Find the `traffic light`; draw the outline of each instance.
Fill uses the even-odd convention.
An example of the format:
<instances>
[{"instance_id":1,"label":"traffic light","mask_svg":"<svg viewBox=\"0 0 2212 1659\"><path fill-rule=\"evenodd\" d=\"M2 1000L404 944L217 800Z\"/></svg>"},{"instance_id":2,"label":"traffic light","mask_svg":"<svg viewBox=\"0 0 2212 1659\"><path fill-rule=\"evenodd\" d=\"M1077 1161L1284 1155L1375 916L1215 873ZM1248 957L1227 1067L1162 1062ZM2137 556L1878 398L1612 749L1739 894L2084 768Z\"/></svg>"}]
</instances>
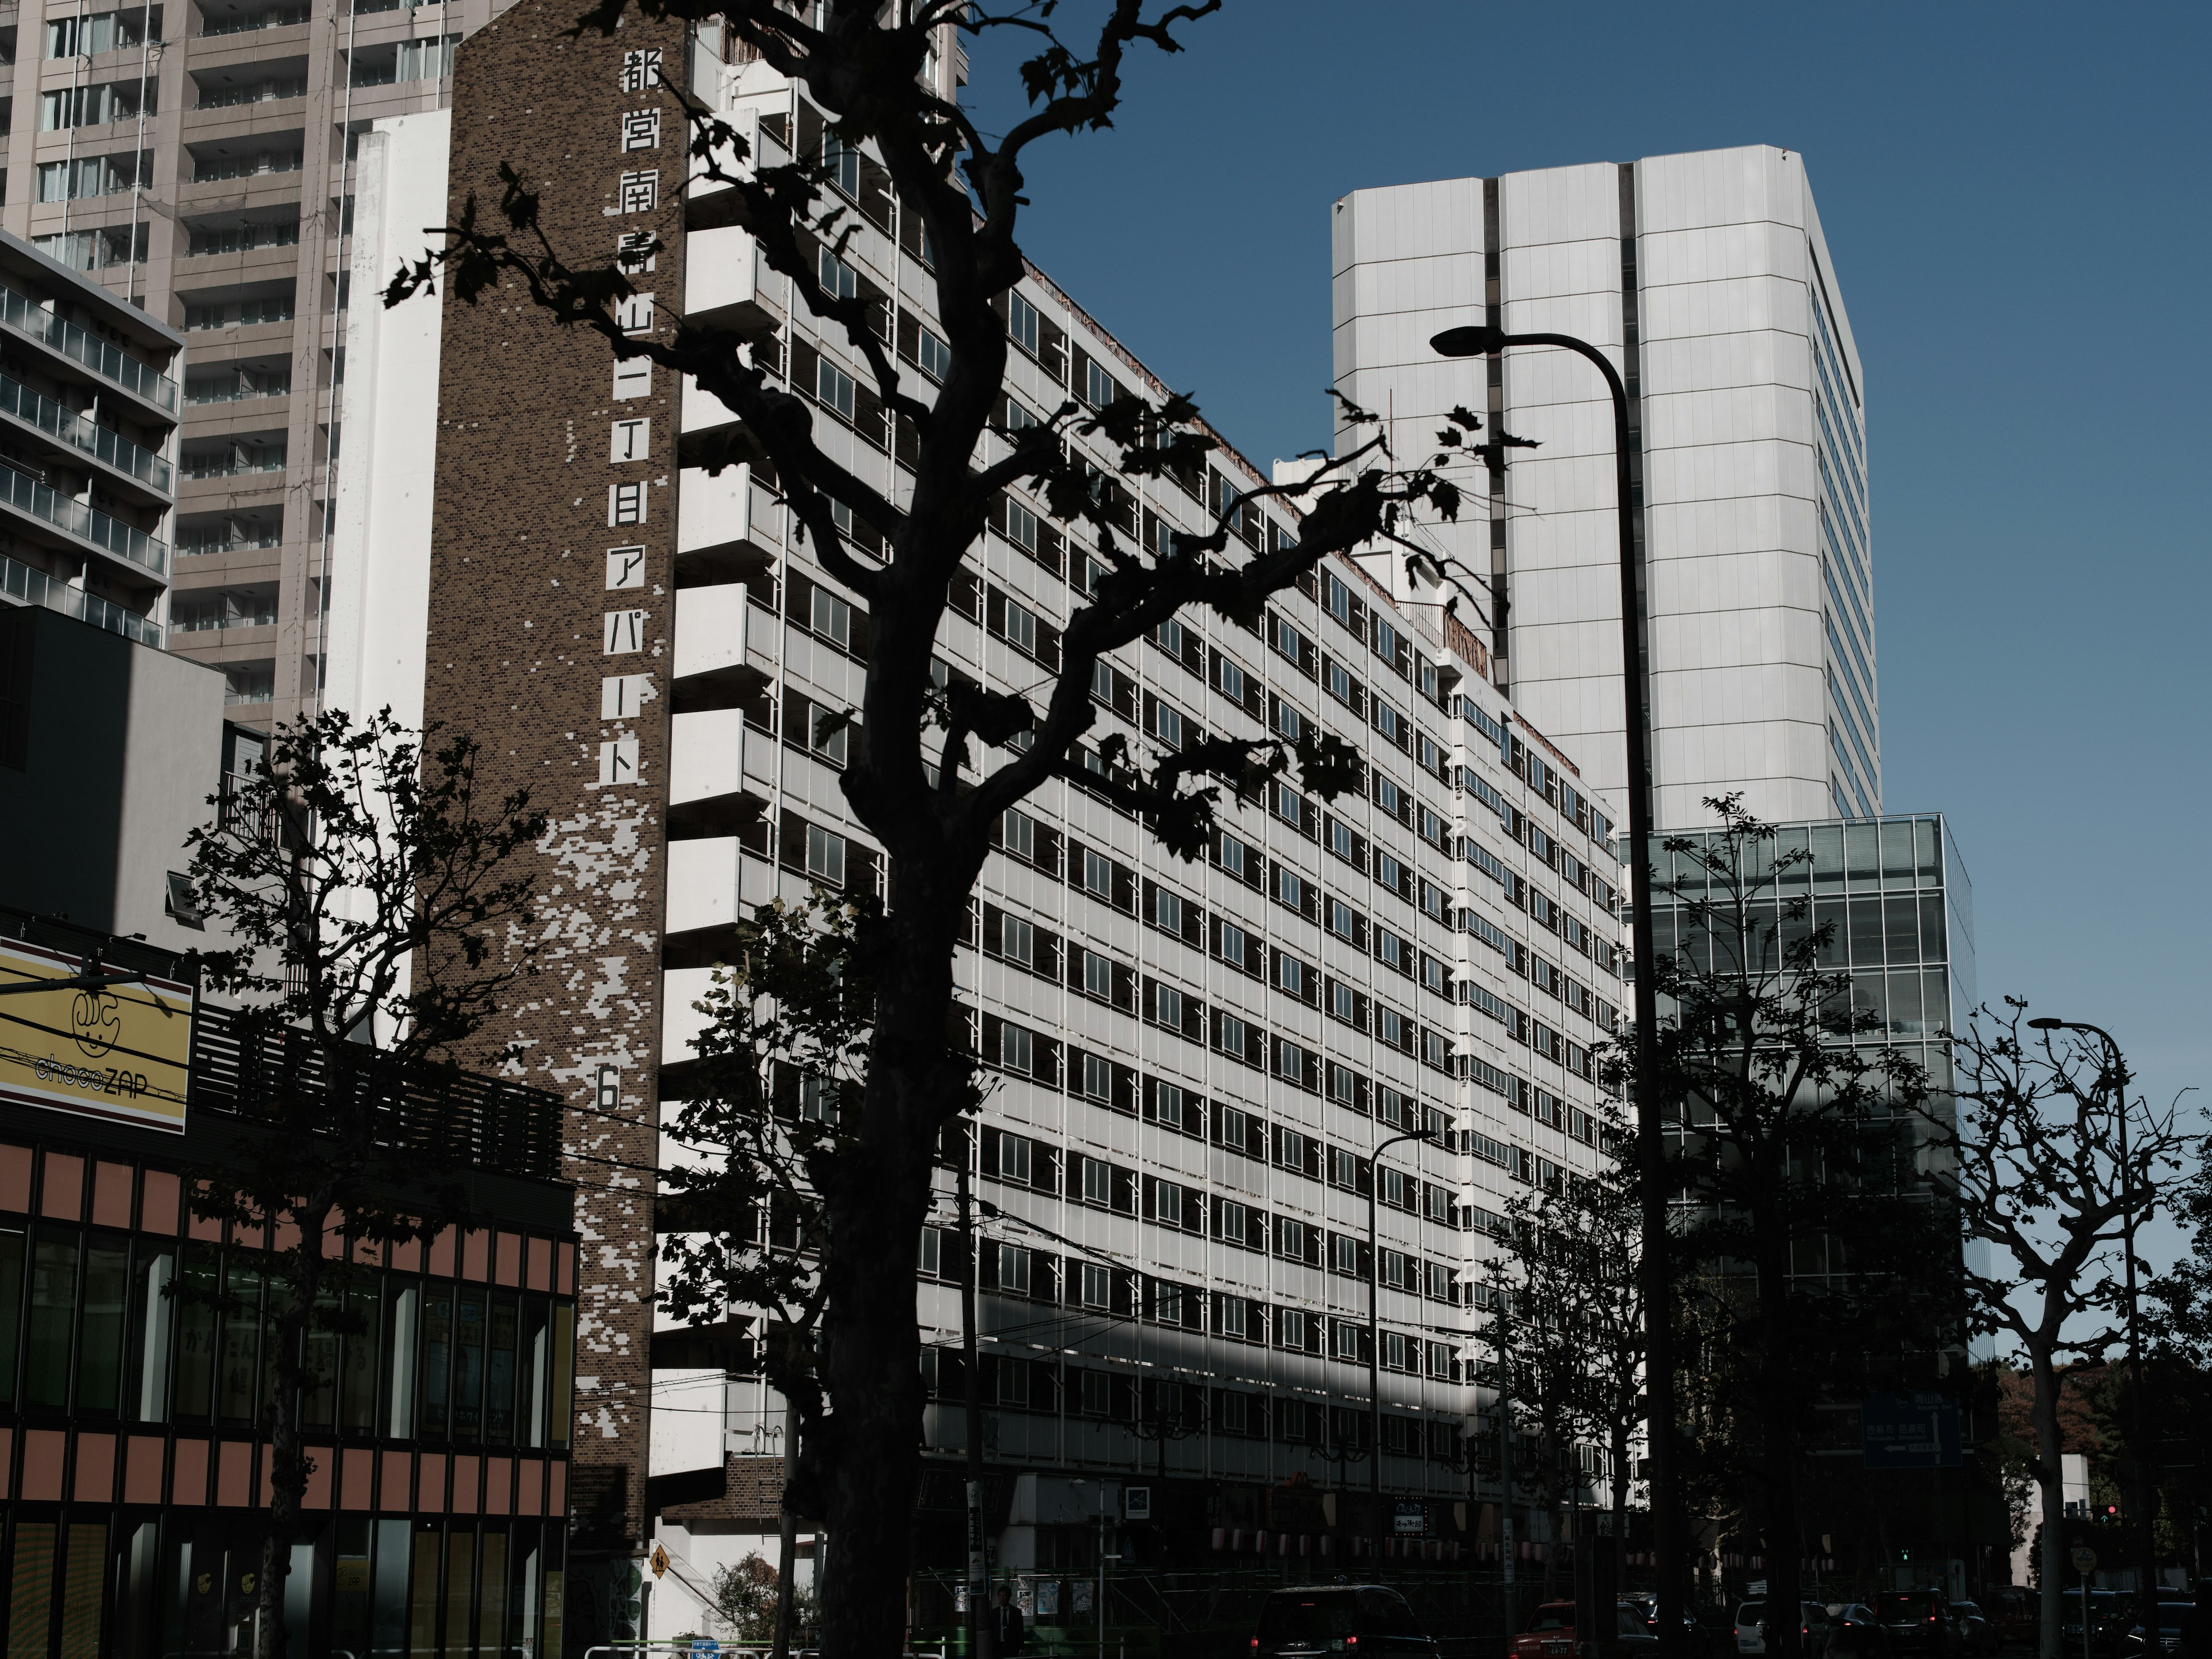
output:
<instances>
[{"instance_id":1,"label":"traffic light","mask_svg":"<svg viewBox=\"0 0 2212 1659\"><path fill-rule=\"evenodd\" d=\"M1901 1546L1899 1550L1899 1559L1901 1565L1910 1565L1911 1560L1911 1550L1910 1546Z\"/></svg>"}]
</instances>

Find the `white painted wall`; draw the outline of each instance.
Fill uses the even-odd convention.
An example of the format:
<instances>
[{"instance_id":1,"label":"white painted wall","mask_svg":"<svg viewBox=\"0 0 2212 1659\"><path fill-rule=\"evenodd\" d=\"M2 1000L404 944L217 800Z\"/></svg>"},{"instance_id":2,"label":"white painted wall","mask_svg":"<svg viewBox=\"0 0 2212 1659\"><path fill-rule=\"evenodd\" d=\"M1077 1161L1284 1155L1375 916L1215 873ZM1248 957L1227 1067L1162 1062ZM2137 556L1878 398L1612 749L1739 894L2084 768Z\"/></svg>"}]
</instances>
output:
<instances>
[{"instance_id":1,"label":"white painted wall","mask_svg":"<svg viewBox=\"0 0 2212 1659\"><path fill-rule=\"evenodd\" d=\"M365 716L387 705L401 724L419 726L422 713L443 282L387 311L380 296L396 270L441 240L424 233L446 220L450 112L440 111L383 119L361 138L358 158L351 296L345 327L346 375L330 571L329 659L324 705Z\"/></svg>"}]
</instances>

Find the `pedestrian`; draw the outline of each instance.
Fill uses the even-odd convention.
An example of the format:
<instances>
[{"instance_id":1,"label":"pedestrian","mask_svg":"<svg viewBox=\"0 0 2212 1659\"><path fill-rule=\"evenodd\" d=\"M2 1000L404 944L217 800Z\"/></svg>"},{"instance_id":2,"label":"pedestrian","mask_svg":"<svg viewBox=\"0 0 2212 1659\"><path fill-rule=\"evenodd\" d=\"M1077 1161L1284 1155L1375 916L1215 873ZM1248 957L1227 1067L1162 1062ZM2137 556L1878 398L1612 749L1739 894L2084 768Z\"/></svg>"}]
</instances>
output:
<instances>
[{"instance_id":1,"label":"pedestrian","mask_svg":"<svg viewBox=\"0 0 2212 1659\"><path fill-rule=\"evenodd\" d=\"M2180 1659L2212 1659L2212 1583L2200 1583L2195 1593L2193 1605L2183 1614L2179 1629Z\"/></svg>"},{"instance_id":2,"label":"pedestrian","mask_svg":"<svg viewBox=\"0 0 2212 1659\"><path fill-rule=\"evenodd\" d=\"M1012 1604L1010 1588L1003 1585L999 1588L997 1606L994 1611L994 1652L997 1659L1012 1659L1021 1652L1025 1635L1025 1623L1020 1608ZM2203 1659L2212 1659L2212 1653L2207 1653Z\"/></svg>"}]
</instances>

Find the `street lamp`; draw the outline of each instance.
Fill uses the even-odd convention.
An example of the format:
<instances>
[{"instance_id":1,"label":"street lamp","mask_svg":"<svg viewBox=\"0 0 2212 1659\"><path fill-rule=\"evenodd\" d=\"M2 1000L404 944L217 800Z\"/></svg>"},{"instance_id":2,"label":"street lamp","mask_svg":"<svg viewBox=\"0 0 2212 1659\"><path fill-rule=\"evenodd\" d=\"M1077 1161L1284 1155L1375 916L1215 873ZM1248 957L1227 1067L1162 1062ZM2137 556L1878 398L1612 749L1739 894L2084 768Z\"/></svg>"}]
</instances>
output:
<instances>
[{"instance_id":1,"label":"street lamp","mask_svg":"<svg viewBox=\"0 0 2212 1659\"><path fill-rule=\"evenodd\" d=\"M2123 1194L2124 1272L2127 1340L2134 1384L2132 1436L2136 1445L2136 1505L2143 1578L2137 1589L2146 1630L2154 1629L2156 1570L2154 1499L2149 1476L2150 1444L2144 1420L2145 1379L2139 1340L2136 1252L2135 1182L2128 1161L2129 1112L2126 1091L2130 1079L2121 1048L2109 1032L2094 1024L2044 1017L2027 1020L2029 1028L2046 1033L2061 1030L2094 1035L2101 1042L2107 1059L2100 1067L2100 1084L2109 1081L2118 1112L2118 1151Z\"/></svg>"},{"instance_id":2,"label":"street lamp","mask_svg":"<svg viewBox=\"0 0 2212 1659\"><path fill-rule=\"evenodd\" d=\"M1381 1155L1391 1146L1404 1141L1426 1142L1432 1138L1426 1127L1391 1137L1377 1145L1371 1152L1367 1212L1370 1256L1368 1333L1370 1359L1370 1517L1372 1559L1380 1559L1382 1534L1380 1515L1381 1487L1381 1413L1379 1390L1379 1250L1377 1242L1376 1199L1382 1176Z\"/></svg>"},{"instance_id":3,"label":"street lamp","mask_svg":"<svg viewBox=\"0 0 2212 1659\"><path fill-rule=\"evenodd\" d=\"M1673 1446L1675 1401L1668 1278L1668 1210L1662 1091L1657 1083L1656 958L1649 892L1652 830L1648 719L1649 665L1644 650L1638 571L1631 511L1631 453L1627 397L1620 375L1601 349L1575 337L1547 332L1510 333L1497 326L1473 325L1446 330L1431 338L1431 348L1448 358L1488 356L1511 346L1551 346L1574 351L1597 367L1611 394L1613 415L1630 854L1635 1063L1642 1215L1641 1277L1645 1310L1647 1429L1654 1552L1658 1571L1656 1626L1665 1651L1679 1647L1683 1613Z\"/></svg>"}]
</instances>

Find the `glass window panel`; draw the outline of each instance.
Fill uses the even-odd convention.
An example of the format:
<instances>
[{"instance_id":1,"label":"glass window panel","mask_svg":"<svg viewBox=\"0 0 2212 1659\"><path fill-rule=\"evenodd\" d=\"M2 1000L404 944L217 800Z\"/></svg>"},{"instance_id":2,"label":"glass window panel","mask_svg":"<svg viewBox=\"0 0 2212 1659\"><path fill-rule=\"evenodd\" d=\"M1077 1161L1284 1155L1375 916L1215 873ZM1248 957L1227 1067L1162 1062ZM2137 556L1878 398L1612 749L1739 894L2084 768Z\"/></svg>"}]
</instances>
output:
<instances>
[{"instance_id":1,"label":"glass window panel","mask_svg":"<svg viewBox=\"0 0 2212 1659\"><path fill-rule=\"evenodd\" d=\"M1845 864L1850 891L1874 890L1878 885L1880 869L1879 824L1870 823L1854 823L1844 825Z\"/></svg>"},{"instance_id":2,"label":"glass window panel","mask_svg":"<svg viewBox=\"0 0 2212 1659\"><path fill-rule=\"evenodd\" d=\"M518 1396L520 1402L520 1415L518 1425L526 1445L542 1446L545 1443L545 1380L548 1375L549 1310L546 1303L534 1298L524 1304Z\"/></svg>"},{"instance_id":3,"label":"glass window panel","mask_svg":"<svg viewBox=\"0 0 2212 1659\"><path fill-rule=\"evenodd\" d=\"M507 1538L503 1527L487 1527L482 1538L480 1583L477 1601L477 1643L479 1654L488 1656L499 1654L507 1584Z\"/></svg>"},{"instance_id":4,"label":"glass window panel","mask_svg":"<svg viewBox=\"0 0 2212 1659\"><path fill-rule=\"evenodd\" d=\"M86 1253L82 1316L80 1329L76 1402L79 1409L106 1413L115 1411L119 1405L130 1284L128 1245L125 1241L94 1237Z\"/></svg>"},{"instance_id":5,"label":"glass window panel","mask_svg":"<svg viewBox=\"0 0 2212 1659\"><path fill-rule=\"evenodd\" d=\"M426 1287L422 1297L421 1405L418 1433L427 1437L442 1437L449 1431L449 1393L454 1294L450 1287L434 1285Z\"/></svg>"},{"instance_id":6,"label":"glass window panel","mask_svg":"<svg viewBox=\"0 0 2212 1659\"><path fill-rule=\"evenodd\" d=\"M10 1655L42 1656L47 1651L52 1613L54 1570L58 1527L52 1522L19 1521L15 1527L14 1553L9 1573L9 1623Z\"/></svg>"},{"instance_id":7,"label":"glass window panel","mask_svg":"<svg viewBox=\"0 0 2212 1659\"><path fill-rule=\"evenodd\" d=\"M553 1321L550 1387L547 1430L550 1443L559 1445L569 1443L574 1330L574 1308L571 1303L556 1305Z\"/></svg>"},{"instance_id":8,"label":"glass window panel","mask_svg":"<svg viewBox=\"0 0 2212 1659\"><path fill-rule=\"evenodd\" d=\"M350 1287L348 1295L352 1328L344 1334L338 1387L341 1427L371 1432L374 1427L378 1340L382 1329L383 1284L380 1276L371 1275Z\"/></svg>"},{"instance_id":9,"label":"glass window panel","mask_svg":"<svg viewBox=\"0 0 2212 1659\"><path fill-rule=\"evenodd\" d=\"M1843 826L1838 824L1817 824L1809 830L1809 844L1813 855L1813 878L1816 887L1834 887L1839 885L1844 877L1844 841Z\"/></svg>"},{"instance_id":10,"label":"glass window panel","mask_svg":"<svg viewBox=\"0 0 2212 1659\"><path fill-rule=\"evenodd\" d=\"M450 1659L465 1659L470 1650L472 1569L476 1536L473 1529L455 1525L447 1538L445 1607L445 1652Z\"/></svg>"},{"instance_id":11,"label":"glass window panel","mask_svg":"<svg viewBox=\"0 0 2212 1659\"><path fill-rule=\"evenodd\" d=\"M1908 895L1887 897L1883 901L1886 956L1891 964L1910 964L1920 960L1917 926L1918 902Z\"/></svg>"},{"instance_id":12,"label":"glass window panel","mask_svg":"<svg viewBox=\"0 0 2212 1659\"><path fill-rule=\"evenodd\" d=\"M1848 907L1850 960L1854 968L1879 967L1882 962L1882 917L1881 900L1853 898Z\"/></svg>"},{"instance_id":13,"label":"glass window panel","mask_svg":"<svg viewBox=\"0 0 2212 1659\"><path fill-rule=\"evenodd\" d=\"M1943 1036L1950 1033L1952 1025L1948 973L1940 969L1923 970L1923 1016L1929 1035Z\"/></svg>"},{"instance_id":14,"label":"glass window panel","mask_svg":"<svg viewBox=\"0 0 2212 1659\"><path fill-rule=\"evenodd\" d=\"M174 1252L161 1249L142 1255L136 1269L132 1322L137 1351L134 1355L137 1420L150 1423L163 1421L167 1413L176 1310L173 1294L175 1274Z\"/></svg>"},{"instance_id":15,"label":"glass window panel","mask_svg":"<svg viewBox=\"0 0 2212 1659\"><path fill-rule=\"evenodd\" d=\"M1891 889L1912 887L1916 868L1913 824L1910 819L1887 820L1880 824L1882 866L1885 885Z\"/></svg>"},{"instance_id":16,"label":"glass window panel","mask_svg":"<svg viewBox=\"0 0 2212 1659\"><path fill-rule=\"evenodd\" d=\"M413 1566L407 1650L410 1654L428 1656L435 1653L441 1540L436 1522L420 1522L412 1540Z\"/></svg>"},{"instance_id":17,"label":"glass window panel","mask_svg":"<svg viewBox=\"0 0 2212 1659\"><path fill-rule=\"evenodd\" d=\"M336 1522L336 1545L331 1585L331 1643L333 1650L356 1655L366 1654L372 1643L370 1615L372 1583L371 1522L367 1517L345 1516Z\"/></svg>"},{"instance_id":18,"label":"glass window panel","mask_svg":"<svg viewBox=\"0 0 2212 1659\"><path fill-rule=\"evenodd\" d=\"M402 1285L390 1298L392 1304L389 1349L392 1358L392 1382L388 1397L392 1420L389 1431L395 1437L410 1437L414 1435L422 1289L418 1283Z\"/></svg>"},{"instance_id":19,"label":"glass window panel","mask_svg":"<svg viewBox=\"0 0 2212 1659\"><path fill-rule=\"evenodd\" d=\"M0 1405L13 1404L15 1370L14 1363L20 1342L26 1242L25 1235L21 1230L0 1231Z\"/></svg>"},{"instance_id":20,"label":"glass window panel","mask_svg":"<svg viewBox=\"0 0 2212 1659\"><path fill-rule=\"evenodd\" d=\"M259 1275L242 1264L232 1263L227 1273L217 1369L217 1413L224 1419L251 1420L254 1408L261 1324Z\"/></svg>"},{"instance_id":21,"label":"glass window panel","mask_svg":"<svg viewBox=\"0 0 2212 1659\"><path fill-rule=\"evenodd\" d=\"M24 1360L26 1405L32 1407L67 1407L70 1336L75 1298L79 1241L76 1234L44 1230L33 1247L29 1313Z\"/></svg>"},{"instance_id":22,"label":"glass window panel","mask_svg":"<svg viewBox=\"0 0 2212 1659\"><path fill-rule=\"evenodd\" d=\"M341 1315L342 1299L340 1292L326 1288L317 1295L314 1315L304 1341L304 1381L301 1407L302 1423L318 1428L329 1428L333 1425L338 1389L341 1336L335 1326Z\"/></svg>"},{"instance_id":23,"label":"glass window panel","mask_svg":"<svg viewBox=\"0 0 2212 1659\"><path fill-rule=\"evenodd\" d=\"M1943 898L1941 893L1924 895L1919 899L1922 962L1942 961L1948 959Z\"/></svg>"},{"instance_id":24,"label":"glass window panel","mask_svg":"<svg viewBox=\"0 0 2212 1659\"><path fill-rule=\"evenodd\" d=\"M213 1304L218 1268L212 1251L188 1246L184 1255L179 1291L176 1297L177 1364L173 1410L179 1419L204 1420L210 1415L213 1402L212 1374L216 1349L216 1311Z\"/></svg>"},{"instance_id":25,"label":"glass window panel","mask_svg":"<svg viewBox=\"0 0 2212 1659\"><path fill-rule=\"evenodd\" d=\"M1886 1029L1887 1012L1883 975L1877 974L1855 975L1850 988L1854 1015L1872 1014L1875 1022L1862 1035L1869 1038L1881 1036Z\"/></svg>"},{"instance_id":26,"label":"glass window panel","mask_svg":"<svg viewBox=\"0 0 2212 1659\"><path fill-rule=\"evenodd\" d=\"M518 1309L512 1297L496 1300L490 1308L484 1403L484 1433L487 1439L503 1443L511 1441L514 1436Z\"/></svg>"},{"instance_id":27,"label":"glass window panel","mask_svg":"<svg viewBox=\"0 0 2212 1659\"><path fill-rule=\"evenodd\" d=\"M401 1520L380 1520L375 1525L374 1588L373 1593L371 1650L380 1654L404 1652L410 1622L408 1589L410 1522Z\"/></svg>"},{"instance_id":28,"label":"glass window panel","mask_svg":"<svg viewBox=\"0 0 2212 1659\"><path fill-rule=\"evenodd\" d=\"M1942 880L1942 872L1937 840L1938 823L1931 817L1914 820L1917 866L1923 884L1931 884Z\"/></svg>"},{"instance_id":29,"label":"glass window panel","mask_svg":"<svg viewBox=\"0 0 2212 1659\"><path fill-rule=\"evenodd\" d=\"M1919 1036L1927 1031L1923 1015L1920 975L1910 970L1888 975L1888 1032L1894 1036Z\"/></svg>"},{"instance_id":30,"label":"glass window panel","mask_svg":"<svg viewBox=\"0 0 2212 1659\"><path fill-rule=\"evenodd\" d=\"M486 1295L481 1289L460 1291L457 1298L454 1335L453 1429L456 1437L474 1438L481 1431L484 1354L486 1343Z\"/></svg>"}]
</instances>

